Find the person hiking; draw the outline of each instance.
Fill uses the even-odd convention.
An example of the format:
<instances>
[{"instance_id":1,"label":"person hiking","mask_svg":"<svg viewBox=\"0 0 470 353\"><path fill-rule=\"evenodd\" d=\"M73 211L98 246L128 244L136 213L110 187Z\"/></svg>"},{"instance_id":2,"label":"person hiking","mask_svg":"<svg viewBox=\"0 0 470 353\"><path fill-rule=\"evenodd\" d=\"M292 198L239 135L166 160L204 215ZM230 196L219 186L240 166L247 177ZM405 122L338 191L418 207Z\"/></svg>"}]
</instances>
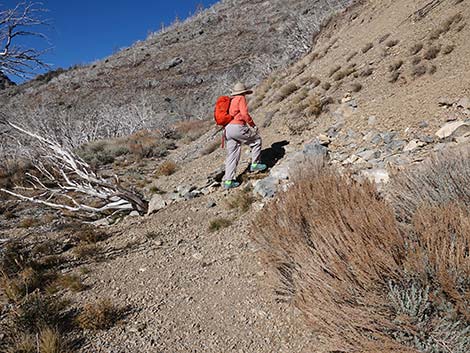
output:
<instances>
[{"instance_id":1,"label":"person hiking","mask_svg":"<svg viewBox=\"0 0 470 353\"><path fill-rule=\"evenodd\" d=\"M250 172L263 171L268 167L264 164L260 163L260 157L262 145L262 139L258 133L258 129L248 111L247 101L245 96L253 93L253 91L248 89L241 83L237 83L234 87L231 93L231 99L229 113L233 118L225 128L225 142L227 150L227 155L225 165L225 175L223 179L223 185L225 189L229 189L237 187L241 184L235 180L236 169L240 160L242 143L251 147L251 155Z\"/></svg>"}]
</instances>

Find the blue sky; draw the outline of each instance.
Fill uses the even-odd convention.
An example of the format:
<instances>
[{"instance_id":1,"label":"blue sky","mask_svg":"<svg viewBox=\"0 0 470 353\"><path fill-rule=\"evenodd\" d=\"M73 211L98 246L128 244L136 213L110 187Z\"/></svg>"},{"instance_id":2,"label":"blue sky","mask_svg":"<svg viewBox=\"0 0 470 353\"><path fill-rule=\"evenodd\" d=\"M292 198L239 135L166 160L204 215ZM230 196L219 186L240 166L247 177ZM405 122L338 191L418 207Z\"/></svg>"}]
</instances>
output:
<instances>
[{"instance_id":1,"label":"blue sky","mask_svg":"<svg viewBox=\"0 0 470 353\"><path fill-rule=\"evenodd\" d=\"M85 64L112 54L117 49L128 46L136 41L145 39L149 32L158 30L162 23L168 24L174 21L177 15L181 20L194 12L198 4L202 4L206 8L218 1L216 0L175 0L171 1L143 0L42 0L43 7L50 11L44 15L51 23L51 27L44 29L50 40L50 45L42 43L43 47L48 46L53 49L44 56L45 61L53 65L52 69L60 67L65 68L75 64ZM0 8L2 9L14 7L19 0L0 0ZM38 41L30 39L26 39L21 44L39 46Z\"/></svg>"}]
</instances>

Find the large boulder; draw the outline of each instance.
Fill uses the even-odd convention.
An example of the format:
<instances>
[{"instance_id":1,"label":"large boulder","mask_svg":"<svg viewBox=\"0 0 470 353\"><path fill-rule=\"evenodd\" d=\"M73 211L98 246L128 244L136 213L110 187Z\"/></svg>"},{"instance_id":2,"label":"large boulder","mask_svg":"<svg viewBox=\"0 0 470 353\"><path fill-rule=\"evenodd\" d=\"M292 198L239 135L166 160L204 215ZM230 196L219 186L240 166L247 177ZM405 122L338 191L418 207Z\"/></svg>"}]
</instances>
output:
<instances>
[{"instance_id":1,"label":"large boulder","mask_svg":"<svg viewBox=\"0 0 470 353\"><path fill-rule=\"evenodd\" d=\"M460 136L461 136L469 132L470 132L470 124L464 121L460 120L457 121L449 122L436 132L436 136L440 138L440 139L444 139L450 137L454 138Z\"/></svg>"}]
</instances>

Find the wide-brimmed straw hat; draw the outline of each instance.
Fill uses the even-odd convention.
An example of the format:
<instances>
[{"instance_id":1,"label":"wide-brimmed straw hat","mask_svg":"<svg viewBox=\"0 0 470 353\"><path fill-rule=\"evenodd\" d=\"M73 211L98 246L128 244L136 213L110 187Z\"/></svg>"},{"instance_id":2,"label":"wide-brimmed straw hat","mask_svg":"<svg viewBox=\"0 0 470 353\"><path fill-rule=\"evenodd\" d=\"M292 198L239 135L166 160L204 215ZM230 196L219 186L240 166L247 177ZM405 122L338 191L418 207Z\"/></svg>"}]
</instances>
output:
<instances>
[{"instance_id":1,"label":"wide-brimmed straw hat","mask_svg":"<svg viewBox=\"0 0 470 353\"><path fill-rule=\"evenodd\" d=\"M237 83L234 87L231 93L232 96L246 94L252 94L253 92L252 90L247 88L243 83Z\"/></svg>"}]
</instances>

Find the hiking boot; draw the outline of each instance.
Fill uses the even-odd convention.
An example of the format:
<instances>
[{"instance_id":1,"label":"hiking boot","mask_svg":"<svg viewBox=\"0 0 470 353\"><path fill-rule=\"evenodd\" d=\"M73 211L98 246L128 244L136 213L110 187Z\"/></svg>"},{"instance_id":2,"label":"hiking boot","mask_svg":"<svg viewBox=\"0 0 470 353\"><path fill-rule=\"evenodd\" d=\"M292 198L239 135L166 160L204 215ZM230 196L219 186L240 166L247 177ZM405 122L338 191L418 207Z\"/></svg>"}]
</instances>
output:
<instances>
[{"instance_id":1,"label":"hiking boot","mask_svg":"<svg viewBox=\"0 0 470 353\"><path fill-rule=\"evenodd\" d=\"M253 172L259 172L263 171L267 169L267 165L266 164L258 163L252 163L250 167L250 171Z\"/></svg>"},{"instance_id":2,"label":"hiking boot","mask_svg":"<svg viewBox=\"0 0 470 353\"><path fill-rule=\"evenodd\" d=\"M240 186L240 183L234 180L227 180L223 182L223 185L224 189L230 189L235 188Z\"/></svg>"}]
</instances>

